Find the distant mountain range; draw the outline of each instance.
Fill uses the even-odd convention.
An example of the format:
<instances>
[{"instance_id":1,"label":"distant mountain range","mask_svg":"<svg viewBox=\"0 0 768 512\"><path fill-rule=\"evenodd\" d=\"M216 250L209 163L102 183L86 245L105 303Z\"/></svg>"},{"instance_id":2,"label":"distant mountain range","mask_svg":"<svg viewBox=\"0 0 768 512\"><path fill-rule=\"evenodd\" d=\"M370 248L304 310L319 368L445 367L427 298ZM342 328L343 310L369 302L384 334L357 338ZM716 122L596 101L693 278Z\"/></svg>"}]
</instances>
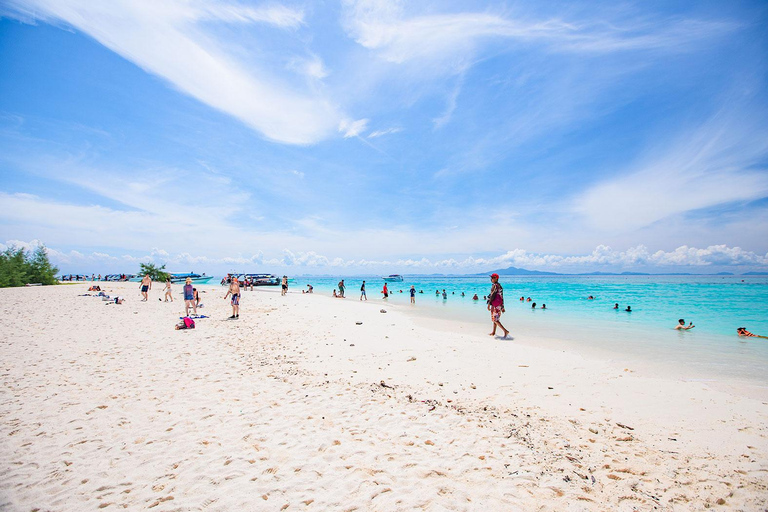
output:
<instances>
[{"instance_id":1,"label":"distant mountain range","mask_svg":"<svg viewBox=\"0 0 768 512\"><path fill-rule=\"evenodd\" d=\"M496 273L500 275L564 275L559 273L551 272L539 271L523 269L514 267L509 267L505 269L501 269L493 270L483 273L477 274L478 275L488 275Z\"/></svg>"}]
</instances>

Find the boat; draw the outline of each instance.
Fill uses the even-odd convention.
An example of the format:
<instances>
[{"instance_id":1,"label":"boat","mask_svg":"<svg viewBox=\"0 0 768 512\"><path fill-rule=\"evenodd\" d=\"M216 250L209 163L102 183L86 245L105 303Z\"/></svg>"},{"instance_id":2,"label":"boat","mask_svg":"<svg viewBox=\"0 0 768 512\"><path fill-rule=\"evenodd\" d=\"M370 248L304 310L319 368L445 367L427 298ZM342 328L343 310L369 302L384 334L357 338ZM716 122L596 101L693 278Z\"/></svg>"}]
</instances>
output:
<instances>
[{"instance_id":1,"label":"boat","mask_svg":"<svg viewBox=\"0 0 768 512\"><path fill-rule=\"evenodd\" d=\"M240 283L244 282L246 279L253 282L253 286L277 286L281 284L281 278L271 274L257 273L241 273L236 274L231 274L231 276L235 276ZM222 284L226 284L227 280L226 278L222 280Z\"/></svg>"},{"instance_id":2,"label":"boat","mask_svg":"<svg viewBox=\"0 0 768 512\"><path fill-rule=\"evenodd\" d=\"M204 272L201 276L201 274L197 274L193 272L169 272L171 283L185 283L188 278L194 283L201 284L206 283L212 279L212 276L206 276Z\"/></svg>"},{"instance_id":3,"label":"boat","mask_svg":"<svg viewBox=\"0 0 768 512\"><path fill-rule=\"evenodd\" d=\"M401 282L403 281L403 277L404 276L400 275L393 274L382 278L385 282Z\"/></svg>"},{"instance_id":4,"label":"boat","mask_svg":"<svg viewBox=\"0 0 768 512\"><path fill-rule=\"evenodd\" d=\"M103 277L103 281L114 282L128 281L135 278L136 276L132 274L111 274Z\"/></svg>"}]
</instances>

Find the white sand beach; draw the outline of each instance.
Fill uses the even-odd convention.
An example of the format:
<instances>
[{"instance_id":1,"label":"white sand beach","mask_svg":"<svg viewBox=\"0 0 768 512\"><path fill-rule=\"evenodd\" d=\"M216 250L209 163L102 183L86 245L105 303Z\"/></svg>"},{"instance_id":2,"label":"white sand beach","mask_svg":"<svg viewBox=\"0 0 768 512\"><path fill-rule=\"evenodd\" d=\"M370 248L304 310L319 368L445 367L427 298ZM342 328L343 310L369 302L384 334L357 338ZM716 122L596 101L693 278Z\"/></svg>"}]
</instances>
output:
<instances>
[{"instance_id":1,"label":"white sand beach","mask_svg":"<svg viewBox=\"0 0 768 512\"><path fill-rule=\"evenodd\" d=\"M159 302L162 285L154 284L149 303L140 303L137 283L105 285L106 293L128 297L122 306L83 296L88 284L0 290L0 357L3 383L0 398L0 511L155 510L484 510L766 510L768 506L768 391L757 397L731 389L661 377L568 352L535 347L532 339L498 340L469 324L440 322L408 314L407 307L292 292L281 298L278 288L243 292L240 320L227 321L230 311L224 288L207 287L196 330L174 331L185 306L176 285L174 303Z\"/></svg>"}]
</instances>

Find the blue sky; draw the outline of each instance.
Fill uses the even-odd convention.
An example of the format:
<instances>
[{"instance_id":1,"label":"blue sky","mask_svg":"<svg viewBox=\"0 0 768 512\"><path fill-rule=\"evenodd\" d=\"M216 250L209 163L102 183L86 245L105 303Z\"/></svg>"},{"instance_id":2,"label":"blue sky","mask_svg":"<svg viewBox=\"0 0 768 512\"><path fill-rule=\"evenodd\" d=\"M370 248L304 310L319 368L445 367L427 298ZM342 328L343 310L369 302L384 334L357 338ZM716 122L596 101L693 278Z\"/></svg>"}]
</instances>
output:
<instances>
[{"instance_id":1,"label":"blue sky","mask_svg":"<svg viewBox=\"0 0 768 512\"><path fill-rule=\"evenodd\" d=\"M86 0L9 0L0 7L0 236L5 246L44 242L63 271L131 271L147 258L177 268L218 273L233 270L344 274L365 273L464 273L508 266L564 271L625 270L701 272L768 269L768 6L763 2L424 2L366 1L261 3L178 0L93 2Z\"/></svg>"}]
</instances>

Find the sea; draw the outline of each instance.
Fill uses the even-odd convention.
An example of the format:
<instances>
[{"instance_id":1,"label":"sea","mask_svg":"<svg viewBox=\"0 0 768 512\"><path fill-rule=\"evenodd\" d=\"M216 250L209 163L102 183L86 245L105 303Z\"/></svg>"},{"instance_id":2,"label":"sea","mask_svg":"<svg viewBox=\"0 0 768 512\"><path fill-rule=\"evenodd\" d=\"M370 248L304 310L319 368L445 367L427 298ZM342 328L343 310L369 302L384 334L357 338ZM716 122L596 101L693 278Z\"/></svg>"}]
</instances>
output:
<instances>
[{"instance_id":1,"label":"sea","mask_svg":"<svg viewBox=\"0 0 768 512\"><path fill-rule=\"evenodd\" d=\"M506 310L501 322L511 331L512 341L541 344L550 348L574 351L588 357L595 356L634 368L641 367L647 372L689 380L743 382L748 385L768 389L768 339L737 337L736 327L745 327L751 332L768 336L768 276L683 276L624 275L620 276L501 276ZM359 300L361 283L365 280L368 299L397 307L421 316L476 324L479 331L490 330L491 324L484 299L492 287L488 276L406 276L402 282L388 283L390 296L385 300L381 292L384 282L380 276L345 276L347 300ZM293 278L289 291L297 292L311 283L315 293L330 295L342 277L301 277ZM696 326L687 332L674 330L679 318ZM417 291L415 305L411 306L408 291L412 284ZM630 305L633 312L624 311Z\"/></svg>"}]
</instances>

